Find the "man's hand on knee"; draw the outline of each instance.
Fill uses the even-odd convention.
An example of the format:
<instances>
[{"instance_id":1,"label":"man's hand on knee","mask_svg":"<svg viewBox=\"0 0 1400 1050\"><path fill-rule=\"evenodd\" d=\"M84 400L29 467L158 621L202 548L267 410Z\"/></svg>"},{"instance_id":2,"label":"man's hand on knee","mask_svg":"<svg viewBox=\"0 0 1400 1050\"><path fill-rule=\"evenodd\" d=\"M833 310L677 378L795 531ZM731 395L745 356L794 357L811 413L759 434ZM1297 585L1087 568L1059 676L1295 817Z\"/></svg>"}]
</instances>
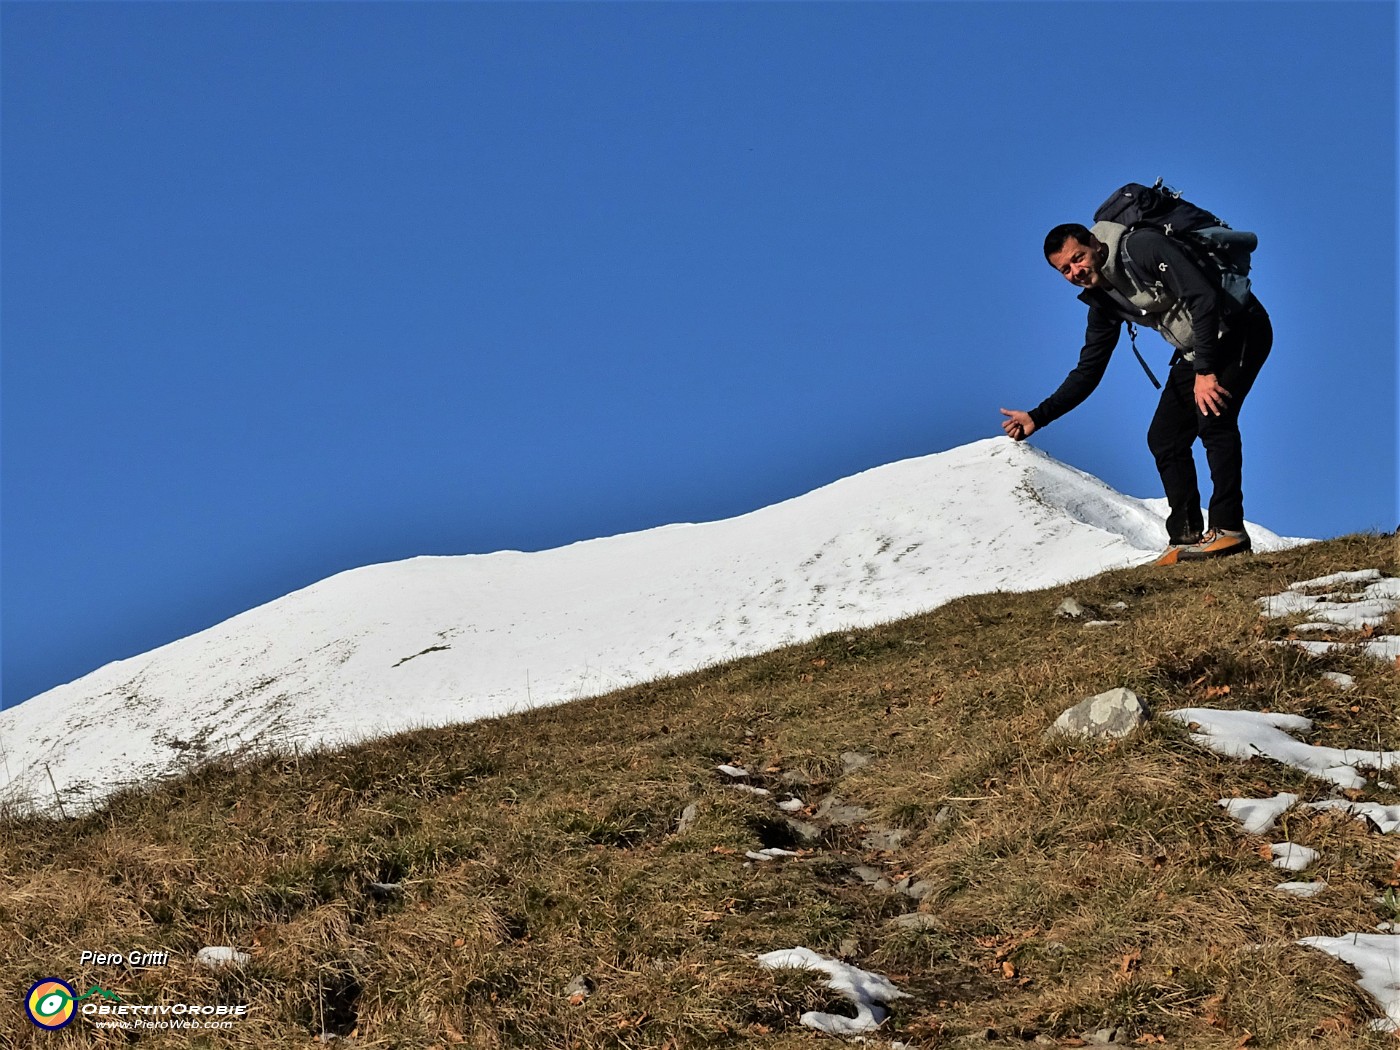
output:
<instances>
[{"instance_id":1,"label":"man's hand on knee","mask_svg":"<svg viewBox=\"0 0 1400 1050\"><path fill-rule=\"evenodd\" d=\"M1231 395L1218 381L1214 374L1197 374L1195 378L1194 391L1194 400L1199 411L1204 415L1220 416L1226 407L1226 401Z\"/></svg>"}]
</instances>

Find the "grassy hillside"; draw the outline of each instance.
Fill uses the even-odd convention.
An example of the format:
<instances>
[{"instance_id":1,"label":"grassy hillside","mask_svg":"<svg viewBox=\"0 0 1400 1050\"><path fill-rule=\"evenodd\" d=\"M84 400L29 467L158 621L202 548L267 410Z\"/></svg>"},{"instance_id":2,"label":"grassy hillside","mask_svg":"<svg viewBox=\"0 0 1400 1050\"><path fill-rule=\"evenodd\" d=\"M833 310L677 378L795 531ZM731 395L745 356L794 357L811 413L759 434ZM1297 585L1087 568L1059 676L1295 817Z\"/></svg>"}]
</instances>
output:
<instances>
[{"instance_id":1,"label":"grassy hillside","mask_svg":"<svg viewBox=\"0 0 1400 1050\"><path fill-rule=\"evenodd\" d=\"M1254 600L1304 578L1371 566L1397 575L1393 538L1365 536L1207 565L1125 570L1049 591L970 597L898 624L841 634L646 687L483 723L410 733L331 753L250 756L204 768L71 821L13 817L0 822L0 970L10 1003L0 1008L2 1046L294 1046L325 1033L352 1047L797 1047L830 1040L799 1025L803 1010L853 1011L813 973L760 970L754 954L802 945L887 976L906 992L875 1045L1076 1045L1083 1033L1119 1026L1122 1042L1181 1047L1395 1046L1364 1024L1379 1013L1346 966L1294 940L1366 930L1399 914L1374 899L1396 886L1398 841L1343 815L1290 816L1279 833L1320 850L1329 892L1308 901L1275 892L1283 879L1216 799L1291 791L1318 800L1330 787L1274 764L1223 759L1194 745L1182 727L1157 718L1123 743L1046 742L1042 734L1060 712L1088 695L1125 684L1156 712L1191 705L1299 713L1317 720L1312 743L1400 750L1396 668L1358 655L1316 657L1265 642L1288 637L1289 621L1261 620ZM25 988L48 976L113 991L129 1003L249 1003L249 1016L220 1033L110 1033L80 1017L61 1035L33 1028L20 1009ZM1121 626L1093 628L1053 615L1067 595L1102 609L1122 600ZM79 965L81 951L170 951L161 969ZM232 945L252 955L243 968L212 972L191 962L203 945ZM716 764L743 765L772 797L736 790ZM745 852L774 845L799 851L797 858L746 863ZM791 791L806 803L794 828L774 803ZM1320 678L1324 669L1353 673L1358 688L1343 693ZM1357 796L1395 804L1400 793L1370 785Z\"/></svg>"}]
</instances>

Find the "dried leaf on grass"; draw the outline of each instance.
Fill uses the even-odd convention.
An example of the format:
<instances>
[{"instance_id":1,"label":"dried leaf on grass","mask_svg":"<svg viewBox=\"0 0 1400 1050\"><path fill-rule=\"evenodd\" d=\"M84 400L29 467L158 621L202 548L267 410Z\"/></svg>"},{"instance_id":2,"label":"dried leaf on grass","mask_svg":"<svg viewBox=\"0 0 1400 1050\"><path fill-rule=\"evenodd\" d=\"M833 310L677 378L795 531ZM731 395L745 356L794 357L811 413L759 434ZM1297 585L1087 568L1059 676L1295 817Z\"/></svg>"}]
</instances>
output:
<instances>
[{"instance_id":1,"label":"dried leaf on grass","mask_svg":"<svg viewBox=\"0 0 1400 1050\"><path fill-rule=\"evenodd\" d=\"M1205 1023L1214 1028L1223 1029L1227 1026L1226 1021L1220 1015L1218 1011L1223 1002L1223 996L1216 995L1207 999L1203 1005Z\"/></svg>"},{"instance_id":2,"label":"dried leaf on grass","mask_svg":"<svg viewBox=\"0 0 1400 1050\"><path fill-rule=\"evenodd\" d=\"M455 1044L466 1043L466 1036L449 1021L445 1018L441 1018L441 1022L448 1035L449 1040Z\"/></svg>"},{"instance_id":3,"label":"dried leaf on grass","mask_svg":"<svg viewBox=\"0 0 1400 1050\"><path fill-rule=\"evenodd\" d=\"M1357 1026L1355 1018L1347 1014L1340 1014L1325 1019L1315 1027L1312 1034L1314 1038L1330 1035L1349 1033Z\"/></svg>"}]
</instances>

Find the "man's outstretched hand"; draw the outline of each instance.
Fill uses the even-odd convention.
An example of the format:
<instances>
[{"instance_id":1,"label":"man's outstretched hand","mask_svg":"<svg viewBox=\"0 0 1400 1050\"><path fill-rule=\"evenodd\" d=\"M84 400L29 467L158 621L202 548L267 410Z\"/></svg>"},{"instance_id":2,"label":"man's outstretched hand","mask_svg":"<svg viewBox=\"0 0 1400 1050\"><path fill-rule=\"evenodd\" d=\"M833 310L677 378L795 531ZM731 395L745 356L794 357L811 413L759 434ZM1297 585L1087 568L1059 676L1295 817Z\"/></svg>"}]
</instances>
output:
<instances>
[{"instance_id":1,"label":"man's outstretched hand","mask_svg":"<svg viewBox=\"0 0 1400 1050\"><path fill-rule=\"evenodd\" d=\"M1002 427L1008 437L1019 442L1024 440L1036 429L1036 425L1027 412L1002 408L999 412L1008 418L1002 422Z\"/></svg>"}]
</instances>

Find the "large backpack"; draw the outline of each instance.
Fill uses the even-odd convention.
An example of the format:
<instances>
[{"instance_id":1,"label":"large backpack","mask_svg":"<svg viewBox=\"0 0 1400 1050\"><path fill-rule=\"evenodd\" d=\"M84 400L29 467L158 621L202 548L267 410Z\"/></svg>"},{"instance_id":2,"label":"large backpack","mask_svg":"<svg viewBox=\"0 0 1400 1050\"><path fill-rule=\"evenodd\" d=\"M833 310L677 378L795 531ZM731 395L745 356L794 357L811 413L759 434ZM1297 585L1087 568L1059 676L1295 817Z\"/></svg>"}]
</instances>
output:
<instances>
[{"instance_id":1,"label":"large backpack","mask_svg":"<svg viewBox=\"0 0 1400 1050\"><path fill-rule=\"evenodd\" d=\"M1185 248L1206 271L1218 273L1222 290L1233 300L1230 306L1246 304L1250 291L1251 253L1257 248L1258 238L1253 232L1234 230L1212 213L1188 201L1159 178L1151 187L1132 182L1119 188L1094 212L1094 221L1117 222L1130 230L1146 227L1160 229ZM1149 285L1152 281L1136 266L1125 248L1124 258L1141 282Z\"/></svg>"}]
</instances>

